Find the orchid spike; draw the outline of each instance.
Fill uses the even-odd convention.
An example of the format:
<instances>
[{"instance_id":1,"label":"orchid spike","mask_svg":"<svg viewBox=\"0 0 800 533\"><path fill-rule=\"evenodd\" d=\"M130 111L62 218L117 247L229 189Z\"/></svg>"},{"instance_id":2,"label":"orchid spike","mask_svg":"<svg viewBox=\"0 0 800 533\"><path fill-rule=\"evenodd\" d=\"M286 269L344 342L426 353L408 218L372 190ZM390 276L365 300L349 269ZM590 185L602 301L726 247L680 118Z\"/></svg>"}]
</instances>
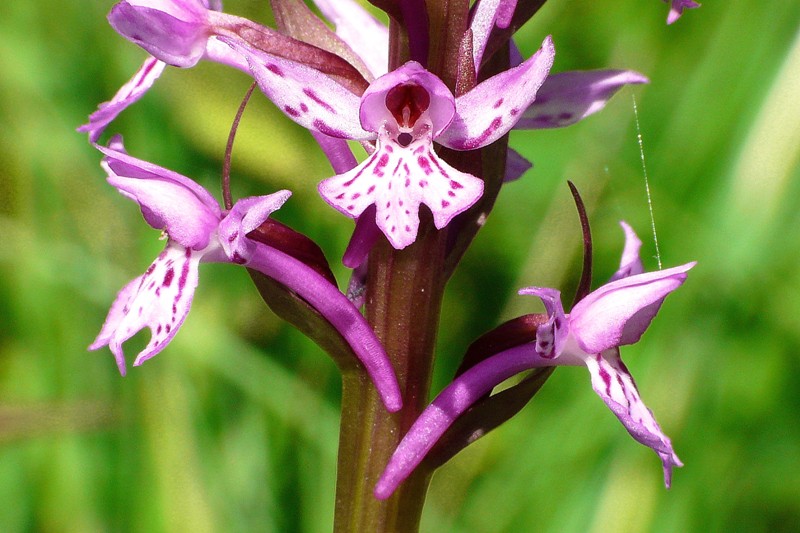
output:
<instances>
[{"instance_id":1,"label":"orchid spike","mask_svg":"<svg viewBox=\"0 0 800 533\"><path fill-rule=\"evenodd\" d=\"M663 0L671 3L670 10L667 19L667 24L672 24L680 18L684 9L691 9L701 7L701 4L693 0Z\"/></svg>"},{"instance_id":2,"label":"orchid spike","mask_svg":"<svg viewBox=\"0 0 800 533\"><path fill-rule=\"evenodd\" d=\"M419 224L418 209L423 203L432 211L435 226L441 230L452 218L472 206L482 196L483 184L479 178L456 170L439 158L433 148L433 141L455 150L472 150L491 144L509 131L534 99L552 64L555 51L549 36L535 55L517 67L487 80L456 99L441 80L413 61L375 80L360 98L317 70L290 60L260 51L247 57L253 75L263 92L290 118L306 128L334 137L364 141L376 140L376 150L357 167L321 182L319 189L324 199L343 214L356 219L372 204L376 207L376 224L395 248L401 249L415 241ZM241 50L241 43L226 41L234 50Z\"/></svg>"},{"instance_id":3,"label":"orchid spike","mask_svg":"<svg viewBox=\"0 0 800 533\"><path fill-rule=\"evenodd\" d=\"M547 321L538 327L535 341L498 352L467 370L444 389L414 423L395 451L375 488L375 497L382 499L388 498L419 464L457 418L497 385L518 373L535 368L555 366L587 366L591 377L592 387L635 439L654 450L662 460L665 483L669 488L673 467L682 465L671 444L642 400L632 377L619 356L619 346L636 342L647 328L666 297L683 283L695 262L661 271L631 275L605 284L577 303L569 314L564 314L559 291L547 288L531 287L521 290L520 294L539 296L546 307ZM639 247L631 238L638 240L626 224L626 248L622 263L631 264L627 253Z\"/></svg>"},{"instance_id":4,"label":"orchid spike","mask_svg":"<svg viewBox=\"0 0 800 533\"><path fill-rule=\"evenodd\" d=\"M199 262L218 262L238 264L257 270L293 291L321 314L342 336L365 367L389 411L401 409L402 399L391 362L369 325L360 313L332 283L309 266L279 250L247 237L290 197L290 191L280 191L270 195L240 199L228 212L221 210L216 200L202 187L187 177L128 155L119 136L112 138L108 147L96 146L105 156L103 163L109 182L125 196L137 202L147 223L165 232L168 238L166 247L144 274L127 284L119 293L98 336L88 349L95 350L108 345L115 357L121 374L125 374L125 361L122 344L146 326L151 330L151 340L134 361L135 367L159 353L172 339L188 314L198 280Z\"/></svg>"}]
</instances>

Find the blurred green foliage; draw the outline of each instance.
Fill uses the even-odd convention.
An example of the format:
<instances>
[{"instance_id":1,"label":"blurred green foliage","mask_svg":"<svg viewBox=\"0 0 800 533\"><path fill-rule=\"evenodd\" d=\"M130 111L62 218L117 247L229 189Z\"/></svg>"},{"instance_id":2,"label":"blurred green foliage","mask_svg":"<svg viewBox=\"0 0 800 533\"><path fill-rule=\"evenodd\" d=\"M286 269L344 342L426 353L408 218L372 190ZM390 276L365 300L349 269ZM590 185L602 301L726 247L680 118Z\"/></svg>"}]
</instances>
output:
<instances>
[{"instance_id":1,"label":"blurred green foliage","mask_svg":"<svg viewBox=\"0 0 800 533\"><path fill-rule=\"evenodd\" d=\"M551 0L518 36L526 56L550 33L558 49L554 69L633 68L650 76L651 85L622 90L603 112L569 129L512 133L511 144L536 163L533 171L507 188L448 289L442 323L435 389L443 387L471 339L507 318L539 309L533 299L515 296L517 288L535 284L573 290L578 275L580 234L565 180L572 179L583 192L594 225L597 283L614 271L623 240L617 221L625 218L643 236L646 266L657 268L637 134L642 136L660 252L665 267L698 260L685 286L670 298L643 341L622 351L643 393L686 466L676 472L672 490L664 490L658 461L651 451L635 443L591 391L585 370L561 369L522 414L460 454L435 476L423 521L423 532L794 532L800 523L800 178L800 4L795 0L707 2L670 27L663 24L668 7L657 0ZM163 245L132 205L104 182L98 155L73 128L134 73L145 53L116 35L104 20L112 0L5 2L0 17L0 478L0 530L5 532L168 531L331 531L334 498L339 388L335 367L317 348L269 314L243 271L228 265L204 265L192 313L177 338L161 355L120 379L109 351L87 352L119 287L143 271ZM169 69L151 92L113 124L133 154L188 175L217 191L225 138L249 79L215 64L188 70ZM331 171L308 135L260 97L253 100L240 129L234 154L234 190L238 196L291 188L295 196L276 216L321 243L343 283L347 273L338 263L353 225L324 204L314 186ZM268 23L266 1L228 1L227 10ZM129 355L145 342L142 334L127 345ZM634 94L640 115L638 132L633 109Z\"/></svg>"}]
</instances>

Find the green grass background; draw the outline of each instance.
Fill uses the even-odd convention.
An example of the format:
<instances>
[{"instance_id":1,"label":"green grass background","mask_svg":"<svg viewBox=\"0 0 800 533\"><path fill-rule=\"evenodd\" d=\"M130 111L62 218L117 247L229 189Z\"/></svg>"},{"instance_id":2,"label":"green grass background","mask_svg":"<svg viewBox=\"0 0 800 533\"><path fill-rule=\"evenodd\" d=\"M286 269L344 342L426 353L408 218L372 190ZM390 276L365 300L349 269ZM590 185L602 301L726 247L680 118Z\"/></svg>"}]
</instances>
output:
<instances>
[{"instance_id":1,"label":"green grass background","mask_svg":"<svg viewBox=\"0 0 800 533\"><path fill-rule=\"evenodd\" d=\"M526 56L550 33L558 50L554 69L635 68L651 77L651 85L621 91L602 113L566 130L511 133L511 144L536 163L533 171L508 187L447 291L434 388L443 387L469 340L507 318L539 310L533 299L515 296L523 285L552 285L571 291L578 275L580 232L565 180L572 179L583 192L594 225L596 284L614 272L623 240L617 221L624 218L640 232L646 267L657 268L633 109L636 96L661 258L665 267L698 260L685 286L670 297L643 341L622 351L643 395L685 463L667 492L655 454L633 441L593 392L583 368L560 369L525 411L468 449L435 475L422 523L425 532L774 532L800 529L800 125L800 3L795 0L709 0L669 28L664 23L668 6L657 0L551 0L518 35ZM145 53L116 35L104 20L111 0L58 1L5 2L0 9L0 497L0 530L5 532L174 531L330 532L334 501L339 385L335 367L315 346L270 315L242 270L228 265L204 265L192 312L175 341L160 355L121 379L109 351L87 352L119 287L144 270L163 246L132 204L105 183L98 153L73 129L135 72ZM190 70L169 69L152 91L109 129L124 134L129 152L195 178L216 192L228 127L249 80L242 74L204 63ZM314 184L332 173L309 136L258 96L245 115L234 154L234 191L239 196L290 188L295 194L277 217L321 243L343 283L347 273L338 263L353 225L322 203ZM230 0L228 11L269 22L267 2ZM130 356L144 345L145 335L126 345Z\"/></svg>"}]
</instances>

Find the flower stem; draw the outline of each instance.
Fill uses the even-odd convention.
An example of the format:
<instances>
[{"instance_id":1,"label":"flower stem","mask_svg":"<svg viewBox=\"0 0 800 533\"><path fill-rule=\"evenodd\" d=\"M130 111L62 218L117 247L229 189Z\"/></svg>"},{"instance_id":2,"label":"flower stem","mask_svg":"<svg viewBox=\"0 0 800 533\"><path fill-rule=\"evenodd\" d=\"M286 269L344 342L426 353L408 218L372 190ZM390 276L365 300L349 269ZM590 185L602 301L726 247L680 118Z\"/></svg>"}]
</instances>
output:
<instances>
[{"instance_id":1,"label":"flower stem","mask_svg":"<svg viewBox=\"0 0 800 533\"><path fill-rule=\"evenodd\" d=\"M399 441L427 404L430 386L435 340L444 285L443 270L446 232L434 230L427 216L416 242L404 250L394 250L385 240L377 244L370 257L367 303L367 317L387 351L396 371L404 401L403 409L393 414L387 413L369 380L361 369L354 369L344 375L335 524L334 530L338 533L371 532L380 533L397 532L410 533L417 532L431 472L420 468L388 500L377 500L373 494L374 486Z\"/></svg>"}]
</instances>

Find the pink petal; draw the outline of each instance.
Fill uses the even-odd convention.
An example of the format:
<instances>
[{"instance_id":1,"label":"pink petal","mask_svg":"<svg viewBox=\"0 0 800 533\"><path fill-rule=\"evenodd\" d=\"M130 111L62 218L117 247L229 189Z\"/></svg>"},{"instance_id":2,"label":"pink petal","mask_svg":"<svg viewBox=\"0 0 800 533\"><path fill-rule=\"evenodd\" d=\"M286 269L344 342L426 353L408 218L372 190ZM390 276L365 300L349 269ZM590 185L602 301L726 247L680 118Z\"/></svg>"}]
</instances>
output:
<instances>
[{"instance_id":1,"label":"pink petal","mask_svg":"<svg viewBox=\"0 0 800 533\"><path fill-rule=\"evenodd\" d=\"M291 119L308 129L317 131L333 137L357 140L375 139L375 134L366 131L360 126L358 113L360 98L318 70L259 50L252 49L233 39L219 38L247 59L252 74L258 83L261 90L273 103Z\"/></svg>"},{"instance_id":2,"label":"pink petal","mask_svg":"<svg viewBox=\"0 0 800 533\"><path fill-rule=\"evenodd\" d=\"M386 100L388 93L393 89L399 86L410 84L421 86L427 93L429 98L428 106L416 123L422 123L427 117L432 128L432 134L434 139L450 124L455 112L455 100L452 94L445 84L436 76L425 69L417 62L409 61L397 69L373 81L362 96L359 113L361 123L364 129L374 132L379 132L386 123L396 124L397 120L387 107Z\"/></svg>"},{"instance_id":3,"label":"pink petal","mask_svg":"<svg viewBox=\"0 0 800 533\"><path fill-rule=\"evenodd\" d=\"M535 347L536 353L541 357L550 359L559 357L562 353L570 332L568 321L561 301L560 291L551 288L535 287L530 287L519 290L519 294L539 296L547 313L548 321L537 328Z\"/></svg>"},{"instance_id":4,"label":"pink petal","mask_svg":"<svg viewBox=\"0 0 800 533\"><path fill-rule=\"evenodd\" d=\"M120 2L114 6L108 16L110 24L117 32L146 50L152 55L168 64L180 67L189 67L195 65L204 54L210 31L208 26L205 6L198 2L158 1L160 2L128 0Z\"/></svg>"},{"instance_id":5,"label":"pink petal","mask_svg":"<svg viewBox=\"0 0 800 533\"><path fill-rule=\"evenodd\" d=\"M659 455L663 464L665 484L669 488L671 483L672 467L683 466L673 449L670 439L664 434L650 411L642 401L632 376L620 358L618 349L612 349L603 353L586 357L586 365L590 372L593 388L622 423L635 440L651 448Z\"/></svg>"},{"instance_id":6,"label":"pink petal","mask_svg":"<svg viewBox=\"0 0 800 533\"><path fill-rule=\"evenodd\" d=\"M76 130L80 132L88 132L90 142L95 143L106 127L124 110L143 96L160 76L167 65L153 57L149 57L131 79L118 90L111 100L100 104L95 112L90 115L88 123L81 126Z\"/></svg>"},{"instance_id":7,"label":"pink petal","mask_svg":"<svg viewBox=\"0 0 800 533\"><path fill-rule=\"evenodd\" d=\"M574 71L559 73L548 76L537 93L535 101L526 109L514 129L537 129L563 127L573 124L603 109L610 98L625 85L649 83L646 77L634 71L614 70L597 70L595 71Z\"/></svg>"},{"instance_id":8,"label":"pink petal","mask_svg":"<svg viewBox=\"0 0 800 533\"><path fill-rule=\"evenodd\" d=\"M630 276L601 286L576 304L569 315L570 331L583 351L590 354L596 354L617 346L635 343L648 327L666 297L683 283L687 276L686 272L697 263L692 262L681 266L659 271Z\"/></svg>"},{"instance_id":9,"label":"pink petal","mask_svg":"<svg viewBox=\"0 0 800 533\"><path fill-rule=\"evenodd\" d=\"M245 236L260 226L269 216L286 202L291 195L291 191L283 190L270 195L244 198L237 201L227 215L223 218L218 227L219 238L226 255L229 260L235 263L245 263L251 255L255 243Z\"/></svg>"},{"instance_id":10,"label":"pink petal","mask_svg":"<svg viewBox=\"0 0 800 533\"><path fill-rule=\"evenodd\" d=\"M202 254L169 241L166 248L151 265L145 273L128 284L120 291L97 338L88 349L93 350L108 345L115 356L121 374L125 375L125 361L122 344L146 326L151 330L151 340L136 358L133 366L138 366L161 351L174 337L189 311L198 279L198 265Z\"/></svg>"},{"instance_id":11,"label":"pink petal","mask_svg":"<svg viewBox=\"0 0 800 533\"><path fill-rule=\"evenodd\" d=\"M207 247L211 234L215 231L221 216L218 203L206 190L189 178L139 159L127 155L122 144L121 136L112 138L109 147L94 146L106 155L102 164L108 175L108 181L124 195L134 200L139 204L146 221L154 228L166 230L171 239L183 246L199 249Z\"/></svg>"},{"instance_id":12,"label":"pink petal","mask_svg":"<svg viewBox=\"0 0 800 533\"><path fill-rule=\"evenodd\" d=\"M551 38L548 36L536 54L518 66L503 72L481 83L470 91L456 99L456 116L450 125L435 141L455 150L472 150L491 144L509 131L521 117L523 112L534 100L552 65L555 53Z\"/></svg>"},{"instance_id":13,"label":"pink petal","mask_svg":"<svg viewBox=\"0 0 800 533\"><path fill-rule=\"evenodd\" d=\"M623 221L619 221L625 233L625 243L619 269L615 273L609 280L611 282L633 275L641 274L644 270L640 257L640 251L642 243L630 225Z\"/></svg>"}]
</instances>

